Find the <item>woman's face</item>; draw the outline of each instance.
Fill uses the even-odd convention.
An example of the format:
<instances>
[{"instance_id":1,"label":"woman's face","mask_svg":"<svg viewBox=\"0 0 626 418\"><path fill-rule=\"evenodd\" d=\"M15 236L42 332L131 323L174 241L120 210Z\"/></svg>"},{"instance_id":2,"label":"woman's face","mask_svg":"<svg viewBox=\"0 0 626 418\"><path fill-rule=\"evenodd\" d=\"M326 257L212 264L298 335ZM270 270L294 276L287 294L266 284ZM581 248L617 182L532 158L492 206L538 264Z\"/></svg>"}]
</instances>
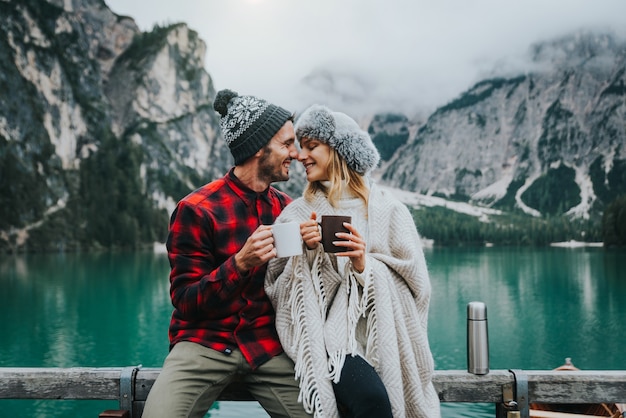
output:
<instances>
[{"instance_id":1,"label":"woman's face","mask_svg":"<svg viewBox=\"0 0 626 418\"><path fill-rule=\"evenodd\" d=\"M304 166L306 171L307 181L311 182L328 180L327 168L331 155L331 151L329 145L316 139L304 137L300 141L301 150L298 159Z\"/></svg>"}]
</instances>

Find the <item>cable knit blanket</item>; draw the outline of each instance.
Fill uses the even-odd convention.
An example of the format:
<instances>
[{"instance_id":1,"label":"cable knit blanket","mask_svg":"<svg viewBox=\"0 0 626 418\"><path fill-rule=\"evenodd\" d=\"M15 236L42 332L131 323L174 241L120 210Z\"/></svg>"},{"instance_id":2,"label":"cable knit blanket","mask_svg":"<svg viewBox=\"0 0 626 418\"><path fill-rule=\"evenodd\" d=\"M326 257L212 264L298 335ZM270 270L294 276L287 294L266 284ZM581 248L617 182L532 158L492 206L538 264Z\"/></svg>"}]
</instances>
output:
<instances>
[{"instance_id":1,"label":"cable knit blanket","mask_svg":"<svg viewBox=\"0 0 626 418\"><path fill-rule=\"evenodd\" d=\"M338 271L337 256L323 252L320 244L316 250L305 250L305 254L287 259L274 259L269 263L265 287L276 311L276 326L285 351L295 362L296 378L300 379L300 398L307 411L317 417L339 417L331 381L338 379L346 354L356 354L359 346L357 339L358 328L365 328L367 339L363 355L375 368L382 379L388 392L395 417L440 417L439 399L431 381L434 367L427 336L427 322L431 287L426 264L418 234L413 220L407 208L387 192L372 184L368 210L368 235L366 268L360 285L348 262L344 271ZM303 221L309 218L313 210L319 215L341 214L320 194L312 203L300 197L286 207L276 222Z\"/></svg>"}]
</instances>

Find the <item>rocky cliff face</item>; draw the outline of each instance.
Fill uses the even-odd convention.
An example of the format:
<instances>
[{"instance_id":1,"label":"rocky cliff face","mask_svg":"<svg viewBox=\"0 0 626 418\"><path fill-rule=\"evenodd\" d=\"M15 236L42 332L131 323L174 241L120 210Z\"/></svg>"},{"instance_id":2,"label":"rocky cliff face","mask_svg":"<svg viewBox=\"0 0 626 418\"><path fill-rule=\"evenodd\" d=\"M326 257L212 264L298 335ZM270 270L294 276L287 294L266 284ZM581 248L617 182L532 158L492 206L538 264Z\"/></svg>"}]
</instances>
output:
<instances>
[{"instance_id":1,"label":"rocky cliff face","mask_svg":"<svg viewBox=\"0 0 626 418\"><path fill-rule=\"evenodd\" d=\"M219 137L218 127L219 119L212 107L212 99L215 93L211 78L203 68L205 45L197 36L182 23L166 28L156 28L152 33L138 34L133 44L118 57L110 72L104 91L110 105L112 118L111 129L117 137L127 139L141 147L145 157L142 174L146 187L154 201L170 212L180 197L180 183L188 190L192 190L202 184L203 178L208 180L221 176L232 162L229 151ZM178 185L170 189L163 179L173 179Z\"/></svg>"},{"instance_id":2,"label":"rocky cliff face","mask_svg":"<svg viewBox=\"0 0 626 418\"><path fill-rule=\"evenodd\" d=\"M600 211L620 193L626 193L626 44L606 35L580 34L536 45L530 51L536 70L510 78L499 78L482 81L433 114L381 170L382 181L397 188L509 208L514 207L536 216L543 214L560 215L564 214L585 218Z\"/></svg>"},{"instance_id":3,"label":"rocky cliff face","mask_svg":"<svg viewBox=\"0 0 626 418\"><path fill-rule=\"evenodd\" d=\"M233 162L218 134L218 119L212 108L213 83L203 64L206 45L184 23L156 29L149 33L141 33L132 19L116 15L100 0L0 0L0 249L48 249L98 245L108 246L161 239L174 203L188 191L222 174Z\"/></svg>"}]
</instances>

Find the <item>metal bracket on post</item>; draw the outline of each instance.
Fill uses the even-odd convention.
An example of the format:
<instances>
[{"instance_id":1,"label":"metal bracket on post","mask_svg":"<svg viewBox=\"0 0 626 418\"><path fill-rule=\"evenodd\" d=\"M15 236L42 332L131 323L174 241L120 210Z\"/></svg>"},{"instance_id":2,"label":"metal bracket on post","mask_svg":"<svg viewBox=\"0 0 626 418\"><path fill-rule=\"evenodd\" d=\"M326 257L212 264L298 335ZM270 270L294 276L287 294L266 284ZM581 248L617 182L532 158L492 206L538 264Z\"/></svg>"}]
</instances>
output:
<instances>
[{"instance_id":1,"label":"metal bracket on post","mask_svg":"<svg viewBox=\"0 0 626 418\"><path fill-rule=\"evenodd\" d=\"M520 418L530 418L529 403L529 399L528 376L521 370L512 370L508 370L513 374L515 381L515 401L520 414Z\"/></svg>"},{"instance_id":2,"label":"metal bracket on post","mask_svg":"<svg viewBox=\"0 0 626 418\"><path fill-rule=\"evenodd\" d=\"M496 418L514 418L516 415L519 416L519 412L517 409L518 405L515 399L514 391L514 387L513 383L505 383L502 388L502 396L503 402L496 405Z\"/></svg>"},{"instance_id":3,"label":"metal bracket on post","mask_svg":"<svg viewBox=\"0 0 626 418\"><path fill-rule=\"evenodd\" d=\"M120 410L125 410L129 411L131 418L132 418L133 414L134 388L135 380L137 371L143 366L139 365L137 366L132 366L123 368L120 375L120 396L119 400Z\"/></svg>"}]
</instances>

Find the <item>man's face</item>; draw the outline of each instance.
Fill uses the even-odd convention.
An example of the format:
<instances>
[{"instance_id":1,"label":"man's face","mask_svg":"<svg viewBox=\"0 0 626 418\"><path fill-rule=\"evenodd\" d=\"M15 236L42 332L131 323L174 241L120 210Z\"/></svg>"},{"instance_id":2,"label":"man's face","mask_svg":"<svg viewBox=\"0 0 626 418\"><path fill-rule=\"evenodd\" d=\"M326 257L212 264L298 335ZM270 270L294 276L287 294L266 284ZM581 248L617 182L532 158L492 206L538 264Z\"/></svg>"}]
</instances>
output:
<instances>
[{"instance_id":1,"label":"man's face","mask_svg":"<svg viewBox=\"0 0 626 418\"><path fill-rule=\"evenodd\" d=\"M259 162L259 178L270 183L280 181L285 181L289 179L289 170L292 160L298 158L298 153L295 144L295 135L293 123L288 120L263 149L263 153Z\"/></svg>"}]
</instances>

